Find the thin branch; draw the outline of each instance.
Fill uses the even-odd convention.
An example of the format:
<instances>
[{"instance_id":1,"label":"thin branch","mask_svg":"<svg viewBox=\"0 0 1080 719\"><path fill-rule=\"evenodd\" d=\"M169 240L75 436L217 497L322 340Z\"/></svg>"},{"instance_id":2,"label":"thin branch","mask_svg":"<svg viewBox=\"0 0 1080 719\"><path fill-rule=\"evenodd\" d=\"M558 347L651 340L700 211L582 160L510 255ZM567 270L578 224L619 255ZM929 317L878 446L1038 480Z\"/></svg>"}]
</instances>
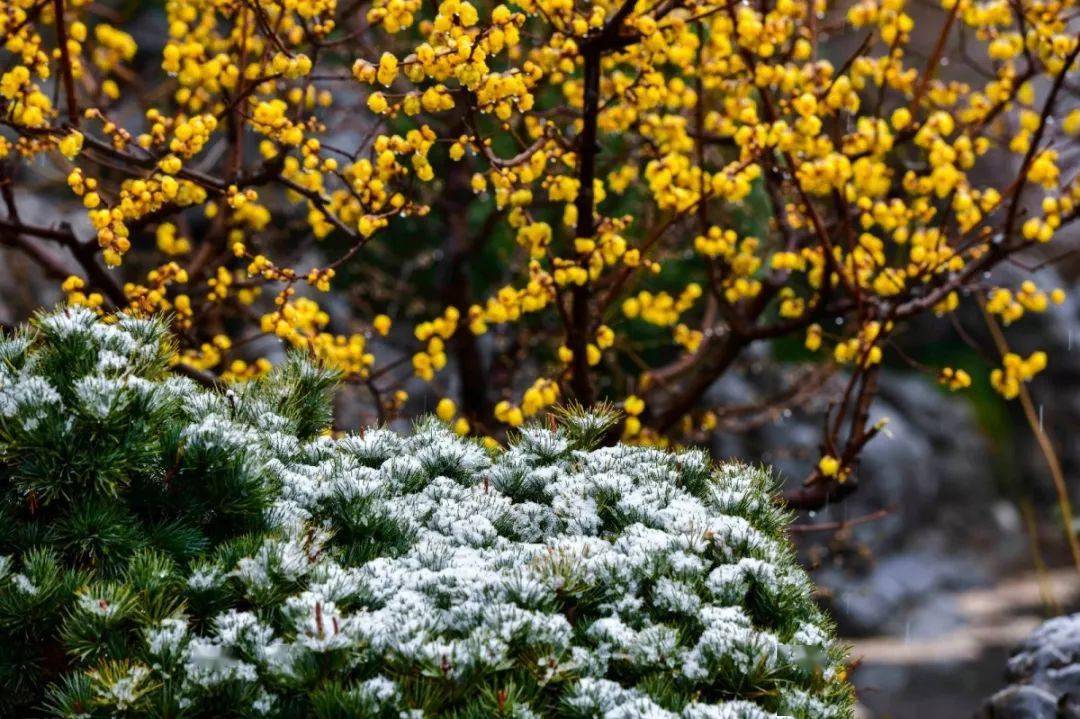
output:
<instances>
[{"instance_id":1,"label":"thin branch","mask_svg":"<svg viewBox=\"0 0 1080 719\"><path fill-rule=\"evenodd\" d=\"M922 99L927 91L943 55L949 33L960 9L960 2L955 2L937 38L934 48L925 68L921 74L920 80L908 108L914 116Z\"/></svg>"},{"instance_id":2,"label":"thin branch","mask_svg":"<svg viewBox=\"0 0 1080 719\"><path fill-rule=\"evenodd\" d=\"M64 6L64 0L53 0L58 47L60 56L67 108L68 120L72 126L78 127L80 120L80 115L76 96L72 65L68 44L67 31L65 23Z\"/></svg>"},{"instance_id":3,"label":"thin branch","mask_svg":"<svg viewBox=\"0 0 1080 719\"><path fill-rule=\"evenodd\" d=\"M876 521L888 516L896 510L892 506L848 520L835 521L809 524L794 524L789 526L788 531L795 534L806 533L840 531L851 527Z\"/></svg>"}]
</instances>

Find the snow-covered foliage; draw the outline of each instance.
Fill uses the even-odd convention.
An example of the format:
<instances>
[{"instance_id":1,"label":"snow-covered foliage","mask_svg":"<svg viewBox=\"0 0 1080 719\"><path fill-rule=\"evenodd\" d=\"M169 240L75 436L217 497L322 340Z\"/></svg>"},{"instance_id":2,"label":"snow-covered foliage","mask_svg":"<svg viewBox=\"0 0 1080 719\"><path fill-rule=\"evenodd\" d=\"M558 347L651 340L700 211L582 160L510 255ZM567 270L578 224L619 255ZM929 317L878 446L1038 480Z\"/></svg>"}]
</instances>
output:
<instances>
[{"instance_id":1,"label":"snow-covered foliage","mask_svg":"<svg viewBox=\"0 0 1080 719\"><path fill-rule=\"evenodd\" d=\"M259 383L213 392L165 372L169 346L161 324L127 320L107 325L76 309L38 318L35 330L0 341L0 477L5 525L0 531L0 684L10 708L37 706L59 716L566 717L724 719L848 717L852 700L830 624L811 601L809 580L795 564L766 472L738 465L713 466L701 451L674 453L624 446L593 448L610 417L569 412L555 427L527 427L495 454L430 419L405 437L381 428L333 439L325 433L328 376L298 360Z\"/></svg>"}]
</instances>

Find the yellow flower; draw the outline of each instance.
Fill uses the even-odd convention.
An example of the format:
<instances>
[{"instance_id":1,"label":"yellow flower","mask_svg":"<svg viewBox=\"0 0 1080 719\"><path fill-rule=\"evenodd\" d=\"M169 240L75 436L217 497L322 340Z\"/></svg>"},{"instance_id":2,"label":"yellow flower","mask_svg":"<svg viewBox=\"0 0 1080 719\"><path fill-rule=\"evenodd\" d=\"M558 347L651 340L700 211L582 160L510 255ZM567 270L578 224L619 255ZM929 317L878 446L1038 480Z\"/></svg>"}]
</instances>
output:
<instances>
[{"instance_id":1,"label":"yellow flower","mask_svg":"<svg viewBox=\"0 0 1080 719\"><path fill-rule=\"evenodd\" d=\"M840 461L831 455L826 455L821 457L818 463L818 469L822 475L830 477L837 475L840 468Z\"/></svg>"},{"instance_id":2,"label":"yellow flower","mask_svg":"<svg viewBox=\"0 0 1080 719\"><path fill-rule=\"evenodd\" d=\"M450 398L441 398L437 404L435 412L439 419L445 422L449 422L453 419L457 412L456 404Z\"/></svg>"},{"instance_id":3,"label":"yellow flower","mask_svg":"<svg viewBox=\"0 0 1080 719\"><path fill-rule=\"evenodd\" d=\"M72 160L78 155L83 146L84 137L82 133L76 130L72 130L60 140L58 146L61 152L67 159Z\"/></svg>"},{"instance_id":4,"label":"yellow flower","mask_svg":"<svg viewBox=\"0 0 1080 719\"><path fill-rule=\"evenodd\" d=\"M892 114L890 120L893 127L897 130L903 130L911 123L912 119L911 113L906 107L902 107L895 110Z\"/></svg>"},{"instance_id":5,"label":"yellow flower","mask_svg":"<svg viewBox=\"0 0 1080 719\"><path fill-rule=\"evenodd\" d=\"M382 92L376 92L369 95L367 102L368 109L377 114L382 114L386 112L389 106L385 97Z\"/></svg>"},{"instance_id":6,"label":"yellow flower","mask_svg":"<svg viewBox=\"0 0 1080 719\"><path fill-rule=\"evenodd\" d=\"M955 369L950 367L946 367L941 370L939 377L939 382L954 391L966 388L971 385L971 379L969 374L965 371L961 369Z\"/></svg>"},{"instance_id":7,"label":"yellow flower","mask_svg":"<svg viewBox=\"0 0 1080 719\"><path fill-rule=\"evenodd\" d=\"M383 314L379 314L373 319L372 326L380 336L387 336L390 330L392 322L389 316Z\"/></svg>"},{"instance_id":8,"label":"yellow flower","mask_svg":"<svg viewBox=\"0 0 1080 719\"><path fill-rule=\"evenodd\" d=\"M392 84L397 76L398 68L398 62L396 57L388 52L384 52L380 59L376 77L379 83L388 87Z\"/></svg>"},{"instance_id":9,"label":"yellow flower","mask_svg":"<svg viewBox=\"0 0 1080 719\"><path fill-rule=\"evenodd\" d=\"M645 410L645 403L641 398L635 395L629 395L624 401L624 409L628 415L635 416L639 415Z\"/></svg>"}]
</instances>

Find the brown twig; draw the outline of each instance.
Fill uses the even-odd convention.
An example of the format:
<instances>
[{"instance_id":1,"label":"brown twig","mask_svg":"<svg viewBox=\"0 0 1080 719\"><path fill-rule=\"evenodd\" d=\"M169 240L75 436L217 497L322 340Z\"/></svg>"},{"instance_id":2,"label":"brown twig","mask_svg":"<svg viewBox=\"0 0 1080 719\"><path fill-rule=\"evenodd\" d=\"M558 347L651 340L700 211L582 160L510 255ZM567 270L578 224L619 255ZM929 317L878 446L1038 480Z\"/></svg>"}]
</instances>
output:
<instances>
[{"instance_id":1,"label":"brown twig","mask_svg":"<svg viewBox=\"0 0 1080 719\"><path fill-rule=\"evenodd\" d=\"M71 59L69 51L67 33L64 16L64 0L53 0L58 47L60 55L66 100L68 120L72 126L78 127L80 120L80 115L76 97L75 87Z\"/></svg>"},{"instance_id":2,"label":"brown twig","mask_svg":"<svg viewBox=\"0 0 1080 719\"><path fill-rule=\"evenodd\" d=\"M919 84L916 89L909 106L911 113L915 116L919 105L927 90L941 60L950 31L960 9L960 2L955 2L939 34L931 55L921 75Z\"/></svg>"},{"instance_id":3,"label":"brown twig","mask_svg":"<svg viewBox=\"0 0 1080 719\"><path fill-rule=\"evenodd\" d=\"M880 520L896 510L892 507L888 507L877 511L848 520L835 521L809 524L794 524L789 526L788 531L795 534L817 532L840 531L855 526Z\"/></svg>"}]
</instances>

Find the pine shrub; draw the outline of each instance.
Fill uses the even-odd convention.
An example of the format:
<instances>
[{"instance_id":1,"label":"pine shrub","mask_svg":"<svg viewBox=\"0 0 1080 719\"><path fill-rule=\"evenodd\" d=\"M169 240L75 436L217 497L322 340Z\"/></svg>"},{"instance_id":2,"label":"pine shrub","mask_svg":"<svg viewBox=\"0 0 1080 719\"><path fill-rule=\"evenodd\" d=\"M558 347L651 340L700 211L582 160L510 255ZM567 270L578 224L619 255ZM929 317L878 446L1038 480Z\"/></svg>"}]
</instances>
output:
<instances>
[{"instance_id":1,"label":"pine shrub","mask_svg":"<svg viewBox=\"0 0 1080 719\"><path fill-rule=\"evenodd\" d=\"M608 411L567 411L556 424L523 428L504 451L491 452L434 420L421 421L407 437L381 428L336 438L327 433L332 376L296 358L268 377L224 391L208 390L167 371L172 348L164 323L151 320L100 321L87 311L71 308L44 316L0 342L0 714L20 716L283 717L682 717L689 719L851 716L851 690L844 680L843 655L783 532L788 517L772 501L773 484L767 472L735 464L714 466L702 451L669 452L626 446L596 447L615 419Z\"/></svg>"}]
</instances>

